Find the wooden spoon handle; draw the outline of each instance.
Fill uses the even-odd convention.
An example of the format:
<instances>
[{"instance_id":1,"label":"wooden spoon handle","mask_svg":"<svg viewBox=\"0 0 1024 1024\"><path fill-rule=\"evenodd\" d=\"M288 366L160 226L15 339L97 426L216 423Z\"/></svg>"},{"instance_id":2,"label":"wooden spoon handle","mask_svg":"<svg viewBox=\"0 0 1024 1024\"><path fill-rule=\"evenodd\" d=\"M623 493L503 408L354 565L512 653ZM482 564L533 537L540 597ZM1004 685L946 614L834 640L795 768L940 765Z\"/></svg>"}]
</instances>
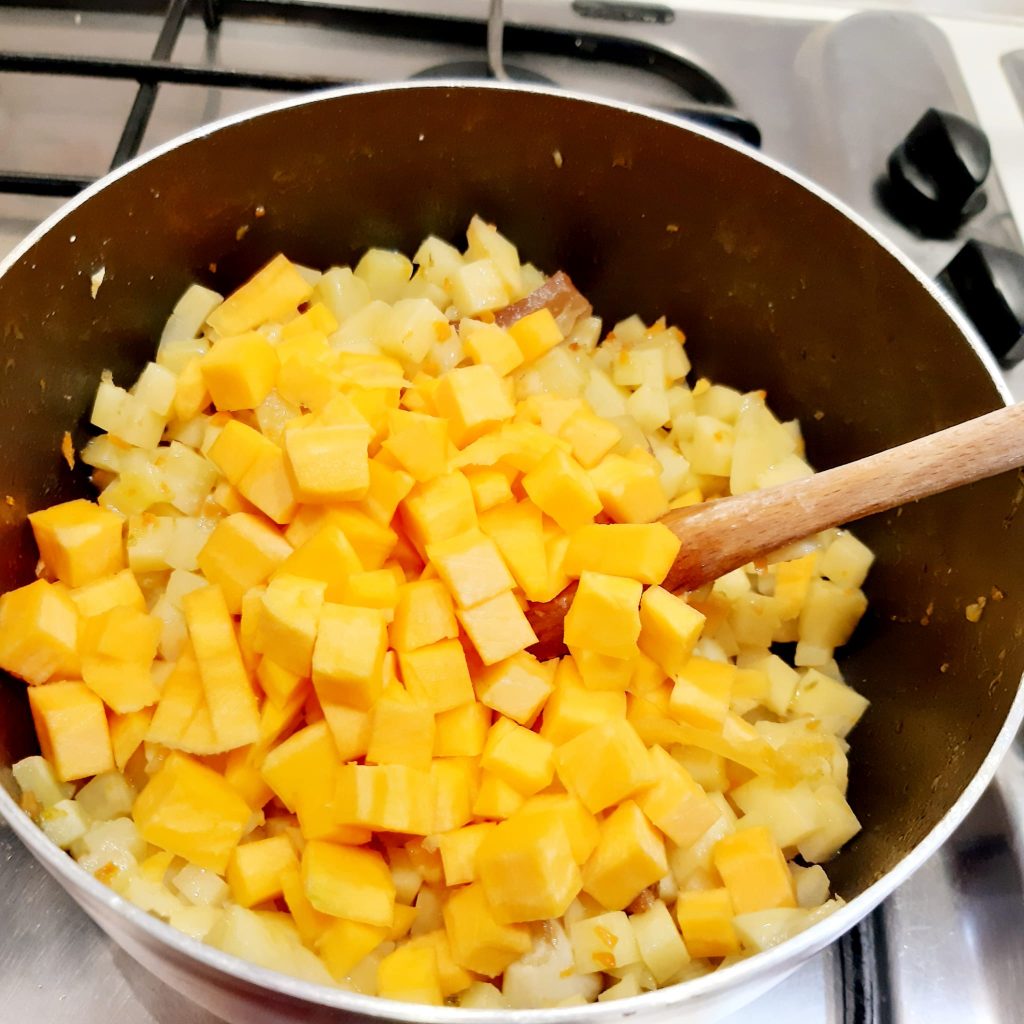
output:
<instances>
[{"instance_id":1,"label":"wooden spoon handle","mask_svg":"<svg viewBox=\"0 0 1024 1024\"><path fill-rule=\"evenodd\" d=\"M692 590L745 564L814 533L1024 465L1024 404L1006 407L864 459L788 483L670 512L662 521L680 537L683 546L663 586L672 590Z\"/></svg>"}]
</instances>

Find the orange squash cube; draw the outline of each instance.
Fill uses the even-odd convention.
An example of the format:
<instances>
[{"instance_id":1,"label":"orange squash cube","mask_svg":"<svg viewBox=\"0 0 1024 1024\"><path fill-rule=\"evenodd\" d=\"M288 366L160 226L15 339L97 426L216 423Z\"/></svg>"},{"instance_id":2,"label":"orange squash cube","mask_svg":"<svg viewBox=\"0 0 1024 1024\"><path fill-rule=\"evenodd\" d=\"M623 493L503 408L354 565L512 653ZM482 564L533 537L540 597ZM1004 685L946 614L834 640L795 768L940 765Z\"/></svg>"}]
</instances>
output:
<instances>
[{"instance_id":1,"label":"orange squash cube","mask_svg":"<svg viewBox=\"0 0 1024 1024\"><path fill-rule=\"evenodd\" d=\"M168 756L137 798L133 810L133 817L142 837L147 841L200 867L223 874L251 816L251 808L219 773L176 751Z\"/></svg>"},{"instance_id":2,"label":"orange squash cube","mask_svg":"<svg viewBox=\"0 0 1024 1024\"><path fill-rule=\"evenodd\" d=\"M112 714L107 719L115 765L118 771L123 773L128 762L143 743L153 715L153 709L148 707L124 715Z\"/></svg>"},{"instance_id":3,"label":"orange squash cube","mask_svg":"<svg viewBox=\"0 0 1024 1024\"><path fill-rule=\"evenodd\" d=\"M381 960L377 972L377 994L382 998L440 1007L443 1003L436 949L424 946L410 946L406 944L396 949Z\"/></svg>"},{"instance_id":4,"label":"orange squash cube","mask_svg":"<svg viewBox=\"0 0 1024 1024\"><path fill-rule=\"evenodd\" d=\"M458 637L458 626L451 597L443 583L436 579L424 579L406 583L399 588L398 599L389 632L391 646L400 652L407 652Z\"/></svg>"},{"instance_id":5,"label":"orange squash cube","mask_svg":"<svg viewBox=\"0 0 1024 1024\"><path fill-rule=\"evenodd\" d=\"M383 662L387 641L385 621L380 610L354 607L327 602L322 607L312 659L312 681L321 701L344 704L360 710L369 710L383 689Z\"/></svg>"},{"instance_id":6,"label":"orange squash cube","mask_svg":"<svg viewBox=\"0 0 1024 1024\"><path fill-rule=\"evenodd\" d=\"M433 397L438 414L448 419L450 436L457 447L463 447L515 415L515 408L497 372L488 364L451 369L438 381Z\"/></svg>"},{"instance_id":7,"label":"orange squash cube","mask_svg":"<svg viewBox=\"0 0 1024 1024\"><path fill-rule=\"evenodd\" d=\"M733 924L734 912L728 890L723 887L709 890L681 892L678 897L675 912L686 947L692 957L722 957L740 952L741 944Z\"/></svg>"},{"instance_id":8,"label":"orange squash cube","mask_svg":"<svg viewBox=\"0 0 1024 1024\"><path fill-rule=\"evenodd\" d=\"M517 819L534 818L550 823L559 822L565 829L574 860L579 866L586 862L598 844L599 832L597 819L585 809L577 798L567 793L540 793L528 798L513 816Z\"/></svg>"},{"instance_id":9,"label":"orange squash cube","mask_svg":"<svg viewBox=\"0 0 1024 1024\"><path fill-rule=\"evenodd\" d=\"M405 765L391 764L379 766L348 764L339 767L333 807L335 818L340 824L355 825L379 831L390 831L427 836L434 831L433 813L434 805L433 788L428 774Z\"/></svg>"},{"instance_id":10,"label":"orange squash cube","mask_svg":"<svg viewBox=\"0 0 1024 1024\"><path fill-rule=\"evenodd\" d=\"M480 702L502 715L528 727L532 725L554 688L554 676L557 662L541 662L523 650L507 659L485 668L478 678L476 684L476 692Z\"/></svg>"},{"instance_id":11,"label":"orange squash cube","mask_svg":"<svg viewBox=\"0 0 1024 1024\"><path fill-rule=\"evenodd\" d=\"M548 586L549 572L542 513L530 500L502 504L480 516L480 529L494 541L519 586L528 600L542 600Z\"/></svg>"},{"instance_id":12,"label":"orange squash cube","mask_svg":"<svg viewBox=\"0 0 1024 1024\"><path fill-rule=\"evenodd\" d=\"M410 696L434 713L448 711L474 701L474 690L462 644L456 639L447 639L413 650L399 652L398 661L404 682Z\"/></svg>"},{"instance_id":13,"label":"orange squash cube","mask_svg":"<svg viewBox=\"0 0 1024 1024\"><path fill-rule=\"evenodd\" d=\"M554 775L553 745L536 733L507 719L499 718L491 728L480 761L481 767L504 781L524 795L532 795L549 785Z\"/></svg>"},{"instance_id":14,"label":"orange squash cube","mask_svg":"<svg viewBox=\"0 0 1024 1024\"><path fill-rule=\"evenodd\" d=\"M558 431L558 436L570 444L573 457L586 469L591 469L596 465L618 444L623 435L615 424L595 414L587 408L573 414L563 423Z\"/></svg>"},{"instance_id":15,"label":"orange squash cube","mask_svg":"<svg viewBox=\"0 0 1024 1024\"><path fill-rule=\"evenodd\" d=\"M508 331L521 351L524 362L529 362L539 357L561 343L564 337L548 307L543 307L519 319L509 326Z\"/></svg>"},{"instance_id":16,"label":"orange squash cube","mask_svg":"<svg viewBox=\"0 0 1024 1024\"><path fill-rule=\"evenodd\" d=\"M565 658L560 664L555 680L555 688L545 704L540 734L558 747L593 726L614 719L624 719L626 715L626 694L620 690L594 690L584 687L574 667L571 671L575 679L568 678L571 670L562 668L566 663L573 665L572 658Z\"/></svg>"},{"instance_id":17,"label":"orange squash cube","mask_svg":"<svg viewBox=\"0 0 1024 1024\"><path fill-rule=\"evenodd\" d=\"M405 471L386 464L379 458L371 458L369 468L369 489L360 503L358 509L379 523L386 526L390 524L398 507L415 485L413 478Z\"/></svg>"},{"instance_id":18,"label":"orange squash cube","mask_svg":"<svg viewBox=\"0 0 1024 1024\"><path fill-rule=\"evenodd\" d=\"M641 625L639 611L639 604L643 588L639 581L585 570L580 577L578 588L564 622L564 636L566 645L571 648L576 647L612 658L631 659L636 655Z\"/></svg>"},{"instance_id":19,"label":"orange squash cube","mask_svg":"<svg viewBox=\"0 0 1024 1024\"><path fill-rule=\"evenodd\" d=\"M402 764L425 771L430 767L434 743L434 715L429 707L414 700L400 686L391 686L378 698L370 712L370 732L366 760L368 764Z\"/></svg>"},{"instance_id":20,"label":"orange squash cube","mask_svg":"<svg viewBox=\"0 0 1024 1024\"><path fill-rule=\"evenodd\" d=\"M133 572L129 569L123 569L114 575L103 577L71 591L69 595L83 618L93 617L116 607L124 607L139 611L146 611L146 602Z\"/></svg>"},{"instance_id":21,"label":"orange squash cube","mask_svg":"<svg viewBox=\"0 0 1024 1024\"><path fill-rule=\"evenodd\" d=\"M654 781L654 773L647 750L633 726L621 719L611 719L584 731L558 748L555 753L555 763L559 778L568 791L576 795L590 812L595 814L630 796L638 790Z\"/></svg>"},{"instance_id":22,"label":"orange squash cube","mask_svg":"<svg viewBox=\"0 0 1024 1024\"><path fill-rule=\"evenodd\" d=\"M323 913L374 926L390 928L394 917L395 889L387 864L378 852L321 841L311 841L306 844L302 856L301 873L306 896L313 907Z\"/></svg>"},{"instance_id":23,"label":"orange squash cube","mask_svg":"<svg viewBox=\"0 0 1024 1024\"><path fill-rule=\"evenodd\" d=\"M429 772L434 791L434 831L441 833L460 828L468 823L473 816L473 804L479 784L479 766L476 758L456 758L436 759L431 762Z\"/></svg>"},{"instance_id":24,"label":"orange squash cube","mask_svg":"<svg viewBox=\"0 0 1024 1024\"><path fill-rule=\"evenodd\" d=\"M658 778L653 784L639 791L634 798L645 815L658 829L679 846L688 846L697 841L721 817L721 811L679 762L658 745L650 749L651 764Z\"/></svg>"},{"instance_id":25,"label":"orange squash cube","mask_svg":"<svg viewBox=\"0 0 1024 1024\"><path fill-rule=\"evenodd\" d=\"M279 450L275 444L256 429L236 419L228 419L207 451L207 456L221 472L231 485L237 487L247 472L260 458Z\"/></svg>"},{"instance_id":26,"label":"orange squash cube","mask_svg":"<svg viewBox=\"0 0 1024 1024\"><path fill-rule=\"evenodd\" d=\"M60 682L30 688L28 692L30 709L43 756L53 767L55 773L61 781L71 781L113 770L114 763L107 720L102 701L84 684L77 682Z\"/></svg>"},{"instance_id":27,"label":"orange squash cube","mask_svg":"<svg viewBox=\"0 0 1024 1024\"><path fill-rule=\"evenodd\" d=\"M480 778L480 782L473 803L472 811L476 818L506 819L520 809L525 801L525 796L517 789L497 775L489 772L482 772Z\"/></svg>"},{"instance_id":28,"label":"orange squash cube","mask_svg":"<svg viewBox=\"0 0 1024 1024\"><path fill-rule=\"evenodd\" d=\"M221 589L214 585L190 592L183 598L182 607L199 668L206 703L215 735L224 750L255 742L259 737L259 713L255 693L242 661L231 617Z\"/></svg>"},{"instance_id":29,"label":"orange squash cube","mask_svg":"<svg viewBox=\"0 0 1024 1024\"><path fill-rule=\"evenodd\" d=\"M733 681L737 671L735 665L691 656L676 675L669 706L669 714L677 720L701 728L720 730L728 714Z\"/></svg>"},{"instance_id":30,"label":"orange squash cube","mask_svg":"<svg viewBox=\"0 0 1024 1024\"><path fill-rule=\"evenodd\" d=\"M286 558L279 566L279 573L325 582L326 586L325 597L327 601L339 603L344 594L348 580L353 575L363 571L363 567L353 546L339 523L332 519Z\"/></svg>"},{"instance_id":31,"label":"orange squash cube","mask_svg":"<svg viewBox=\"0 0 1024 1024\"><path fill-rule=\"evenodd\" d=\"M460 608L456 614L484 665L492 665L512 656L536 643L537 637L522 608L511 591L507 590L470 608Z\"/></svg>"},{"instance_id":32,"label":"orange squash cube","mask_svg":"<svg viewBox=\"0 0 1024 1024\"><path fill-rule=\"evenodd\" d=\"M641 629L638 643L641 651L659 665L666 675L674 676L682 671L705 625L705 616L682 599L659 586L651 586L645 590L640 602L640 615Z\"/></svg>"},{"instance_id":33,"label":"orange squash cube","mask_svg":"<svg viewBox=\"0 0 1024 1024\"><path fill-rule=\"evenodd\" d=\"M153 617L133 609L118 607L86 620L81 630L82 680L114 711L121 714L137 711L156 702L161 692L151 678L151 666L155 657L160 635L160 622Z\"/></svg>"},{"instance_id":34,"label":"orange squash cube","mask_svg":"<svg viewBox=\"0 0 1024 1024\"><path fill-rule=\"evenodd\" d=\"M668 510L668 499L661 484L658 470L650 464L643 464L623 456L613 453L608 455L588 473L606 513L617 523L650 523L662 517Z\"/></svg>"},{"instance_id":35,"label":"orange squash cube","mask_svg":"<svg viewBox=\"0 0 1024 1024\"><path fill-rule=\"evenodd\" d=\"M563 568L570 576L579 577L585 570L634 579L646 584L660 584L667 574L680 548L680 540L663 524L586 524L571 534Z\"/></svg>"},{"instance_id":36,"label":"orange squash cube","mask_svg":"<svg viewBox=\"0 0 1024 1024\"><path fill-rule=\"evenodd\" d=\"M513 495L509 474L496 467L471 467L465 470L465 476L469 482L477 512L482 513L506 502L512 501Z\"/></svg>"},{"instance_id":37,"label":"orange squash cube","mask_svg":"<svg viewBox=\"0 0 1024 1024\"><path fill-rule=\"evenodd\" d=\"M456 471L417 485L402 502L402 516L405 527L412 541L421 548L444 541L472 530L477 526L477 519L472 490L465 475Z\"/></svg>"},{"instance_id":38,"label":"orange squash cube","mask_svg":"<svg viewBox=\"0 0 1024 1024\"><path fill-rule=\"evenodd\" d=\"M434 754L435 758L448 757L476 757L482 752L491 721L491 710L481 703L474 701L437 714L435 718L435 737Z\"/></svg>"},{"instance_id":39,"label":"orange squash cube","mask_svg":"<svg viewBox=\"0 0 1024 1024\"><path fill-rule=\"evenodd\" d=\"M717 842L712 852L712 860L728 891L735 913L742 914L785 907L797 907L793 879L781 849L768 828L760 826L742 829L724 837Z\"/></svg>"},{"instance_id":40,"label":"orange squash cube","mask_svg":"<svg viewBox=\"0 0 1024 1024\"><path fill-rule=\"evenodd\" d=\"M556 819L533 815L516 815L500 824L486 836L477 853L477 870L480 882L495 920L503 925L560 918L581 888L582 880L564 824Z\"/></svg>"},{"instance_id":41,"label":"orange squash cube","mask_svg":"<svg viewBox=\"0 0 1024 1024\"><path fill-rule=\"evenodd\" d=\"M297 486L300 499L305 502L320 503L363 499L368 492L370 483L368 446L372 437L372 428L360 417L360 423L321 423L311 415L292 422L285 430L285 449Z\"/></svg>"},{"instance_id":42,"label":"orange squash cube","mask_svg":"<svg viewBox=\"0 0 1024 1024\"><path fill-rule=\"evenodd\" d=\"M515 582L493 541L478 530L470 530L462 534L427 545L427 553L431 563L460 608L471 608L514 587Z\"/></svg>"},{"instance_id":43,"label":"orange squash cube","mask_svg":"<svg viewBox=\"0 0 1024 1024\"><path fill-rule=\"evenodd\" d=\"M484 822L463 827L443 833L437 838L444 868L445 881L448 886L461 885L475 881L478 877L476 863L477 853L484 841L497 827L496 823Z\"/></svg>"},{"instance_id":44,"label":"orange squash cube","mask_svg":"<svg viewBox=\"0 0 1024 1024\"><path fill-rule=\"evenodd\" d=\"M488 365L502 378L523 363L523 355L519 346L509 332L494 324L467 318L463 318L459 324L459 335L464 348L475 364Z\"/></svg>"},{"instance_id":45,"label":"orange squash cube","mask_svg":"<svg viewBox=\"0 0 1024 1024\"><path fill-rule=\"evenodd\" d=\"M41 580L37 581L4 594L0 599L0 667L32 684L40 684L55 679L78 677L80 670L80 661L78 653L79 613L64 587Z\"/></svg>"},{"instance_id":46,"label":"orange squash cube","mask_svg":"<svg viewBox=\"0 0 1024 1024\"><path fill-rule=\"evenodd\" d=\"M501 974L509 964L530 950L532 942L529 928L523 925L498 923L480 884L476 883L456 890L444 906L444 921L455 962L467 970L490 978Z\"/></svg>"},{"instance_id":47,"label":"orange squash cube","mask_svg":"<svg viewBox=\"0 0 1024 1024\"><path fill-rule=\"evenodd\" d=\"M124 519L120 514L79 498L28 514L28 519L43 561L52 573L70 587L80 587L121 570L125 563L123 535Z\"/></svg>"},{"instance_id":48,"label":"orange squash cube","mask_svg":"<svg viewBox=\"0 0 1024 1024\"><path fill-rule=\"evenodd\" d=\"M264 335L254 331L220 338L201 360L200 365L204 383L218 410L231 411L256 408L270 392L274 385L279 365L277 352Z\"/></svg>"},{"instance_id":49,"label":"orange squash cube","mask_svg":"<svg viewBox=\"0 0 1024 1024\"><path fill-rule=\"evenodd\" d=\"M325 776L332 776L340 761L326 722L317 722L296 732L267 753L261 767L261 775L287 810L294 812L297 806L299 796L309 780Z\"/></svg>"},{"instance_id":50,"label":"orange squash cube","mask_svg":"<svg viewBox=\"0 0 1024 1024\"><path fill-rule=\"evenodd\" d=\"M271 658L279 665L298 676L306 677L310 676L312 656L320 613L325 599L326 583L280 572L269 582L263 594L253 641L254 650Z\"/></svg>"},{"instance_id":51,"label":"orange squash cube","mask_svg":"<svg viewBox=\"0 0 1024 1024\"><path fill-rule=\"evenodd\" d=\"M237 484L238 491L249 502L276 523L283 525L289 522L297 510L299 497L296 483L283 451L275 445L258 456L245 472Z\"/></svg>"},{"instance_id":52,"label":"orange squash cube","mask_svg":"<svg viewBox=\"0 0 1024 1024\"><path fill-rule=\"evenodd\" d=\"M232 899L240 905L247 908L281 896L283 892L283 878L287 872L298 870L299 862L291 842L285 835L279 835L238 846L233 850L226 874L226 879L231 889Z\"/></svg>"},{"instance_id":53,"label":"orange squash cube","mask_svg":"<svg viewBox=\"0 0 1024 1024\"><path fill-rule=\"evenodd\" d=\"M589 690L603 692L622 692L631 686L639 663L639 654L626 659L613 657L576 647L570 647L570 654L576 666L583 684Z\"/></svg>"},{"instance_id":54,"label":"orange squash cube","mask_svg":"<svg viewBox=\"0 0 1024 1024\"><path fill-rule=\"evenodd\" d=\"M374 571L354 573L345 581L341 603L382 610L389 621L393 618L393 612L398 600L399 587L405 580L404 574L399 567L397 573L391 568L383 568Z\"/></svg>"},{"instance_id":55,"label":"orange squash cube","mask_svg":"<svg viewBox=\"0 0 1024 1024\"><path fill-rule=\"evenodd\" d=\"M209 582L220 586L231 614L238 614L241 610L243 595L252 588L264 583L271 574L291 554L292 548L277 529L258 515L239 512L220 520L198 557L199 568Z\"/></svg>"},{"instance_id":56,"label":"orange squash cube","mask_svg":"<svg viewBox=\"0 0 1024 1024\"><path fill-rule=\"evenodd\" d=\"M441 418L404 410L391 410L387 415L388 435L381 445L418 483L428 481L444 474L447 468L449 439L447 422Z\"/></svg>"},{"instance_id":57,"label":"orange squash cube","mask_svg":"<svg viewBox=\"0 0 1024 1024\"><path fill-rule=\"evenodd\" d=\"M523 475L522 486L535 505L567 532L571 532L593 521L595 515L601 511L602 503L597 490L586 472L574 458L559 447L552 447L534 467Z\"/></svg>"},{"instance_id":58,"label":"orange squash cube","mask_svg":"<svg viewBox=\"0 0 1024 1024\"><path fill-rule=\"evenodd\" d=\"M648 886L657 882L668 873L668 864L662 839L633 800L627 800L620 804L599 826L600 833L597 846L583 869L583 889L608 910L620 910L626 907Z\"/></svg>"},{"instance_id":59,"label":"orange squash cube","mask_svg":"<svg viewBox=\"0 0 1024 1024\"><path fill-rule=\"evenodd\" d=\"M278 254L251 278L208 315L207 322L218 334L225 336L249 330L267 321L279 321L311 296L313 289L284 255Z\"/></svg>"},{"instance_id":60,"label":"orange squash cube","mask_svg":"<svg viewBox=\"0 0 1024 1024\"><path fill-rule=\"evenodd\" d=\"M388 938L389 929L342 918L332 918L313 911L330 922L314 941L317 953L324 962L332 976L339 983L346 981L354 968Z\"/></svg>"}]
</instances>

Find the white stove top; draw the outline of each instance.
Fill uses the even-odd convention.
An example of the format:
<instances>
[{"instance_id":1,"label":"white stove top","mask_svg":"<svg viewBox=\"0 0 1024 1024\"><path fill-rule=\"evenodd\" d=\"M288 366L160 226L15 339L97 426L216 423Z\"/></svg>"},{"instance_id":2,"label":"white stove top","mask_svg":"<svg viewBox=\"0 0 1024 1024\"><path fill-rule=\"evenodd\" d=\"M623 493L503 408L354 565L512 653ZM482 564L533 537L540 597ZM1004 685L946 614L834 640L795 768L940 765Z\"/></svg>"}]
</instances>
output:
<instances>
[{"instance_id":1,"label":"white stove top","mask_svg":"<svg viewBox=\"0 0 1024 1024\"><path fill-rule=\"evenodd\" d=\"M934 276L972 233L1020 250L1019 225L1024 225L1024 119L1003 64L1007 54L1024 50L1024 8L1019 0L831 4L753 0L650 2L675 16L670 24L607 23L575 14L569 0L505 0L508 24L617 35L708 65L763 134L763 149L825 185L873 222ZM1024 812L1024 756L1018 744L972 817L938 855L860 928L814 959L773 992L730 1020L729 1024L921 1024L1006 1024L1020 1020L1024 993L1024 857L1018 844ZM214 1019L159 983L113 946L0 824L0 1020L77 1024L210 1024ZM310 25L226 19L215 37L195 15L186 20L171 59L195 65L378 80L405 78L431 64L481 55L456 45L365 35ZM4 72L0 52L0 170L98 176L106 170L136 89L134 83ZM878 205L873 186L887 155L929 105L956 111L979 123L994 153L988 205L956 240L926 241L906 230ZM0 51L142 59L151 52L158 27L157 3L111 3L84 12L0 6ZM163 85L141 145L146 148L200 124L281 96L267 91ZM664 106L681 103L680 90L655 75L511 51L507 61L546 74L568 87ZM0 194L0 255L60 204L58 199ZM478 19L484 15L484 0L431 0L431 11ZM378 11L424 10L418 0L375 0ZM1018 397L1024 398L1024 363L1007 376Z\"/></svg>"}]
</instances>

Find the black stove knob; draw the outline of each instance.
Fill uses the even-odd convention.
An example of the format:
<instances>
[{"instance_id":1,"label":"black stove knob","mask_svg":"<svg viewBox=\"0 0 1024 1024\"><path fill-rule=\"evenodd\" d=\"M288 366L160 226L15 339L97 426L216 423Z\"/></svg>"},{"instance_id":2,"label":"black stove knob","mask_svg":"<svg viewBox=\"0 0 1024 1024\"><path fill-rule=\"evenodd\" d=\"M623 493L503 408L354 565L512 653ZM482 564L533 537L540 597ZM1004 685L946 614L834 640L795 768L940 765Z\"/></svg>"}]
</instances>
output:
<instances>
[{"instance_id":1,"label":"black stove knob","mask_svg":"<svg viewBox=\"0 0 1024 1024\"><path fill-rule=\"evenodd\" d=\"M991 156L988 140L978 127L960 116L932 108L927 111L889 157L886 196L888 207L901 221L928 234L945 235L983 208L985 200L981 187L990 170Z\"/></svg>"},{"instance_id":2,"label":"black stove knob","mask_svg":"<svg viewBox=\"0 0 1024 1024\"><path fill-rule=\"evenodd\" d=\"M964 245L940 274L938 280L961 307L998 360L1007 368L1024 359L1024 254L975 240L971 240Z\"/></svg>"}]
</instances>

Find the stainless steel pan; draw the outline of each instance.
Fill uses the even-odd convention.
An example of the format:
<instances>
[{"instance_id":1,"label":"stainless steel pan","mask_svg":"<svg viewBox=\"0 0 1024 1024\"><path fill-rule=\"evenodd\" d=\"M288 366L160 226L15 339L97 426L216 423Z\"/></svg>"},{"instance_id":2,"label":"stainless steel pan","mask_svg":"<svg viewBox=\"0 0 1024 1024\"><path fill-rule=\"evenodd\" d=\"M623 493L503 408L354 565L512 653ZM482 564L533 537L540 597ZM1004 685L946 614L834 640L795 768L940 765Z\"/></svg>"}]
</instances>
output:
<instances>
[{"instance_id":1,"label":"stainless steel pan","mask_svg":"<svg viewBox=\"0 0 1024 1024\"><path fill-rule=\"evenodd\" d=\"M541 89L421 84L344 91L270 107L177 140L108 177L56 214L0 266L0 334L4 346L0 392L0 493L14 499L0 504L0 587L28 582L36 560L24 512L89 491L86 474L66 470L58 450L64 429L83 442L92 394L102 368L125 380L142 365L174 300L191 280L230 289L277 250L316 267L351 260L370 244L411 248L429 231L454 240L475 211L495 220L542 269L566 268L608 321L635 311L649 319L664 314L687 330L689 355L701 373L741 388L765 387L775 410L803 420L809 456L819 468L856 458L1004 404L1007 393L990 358L942 293L849 211L785 168L717 137L641 111ZM853 736L850 799L865 828L829 869L848 907L790 942L717 974L627 1001L560 1010L502 1013L506 1021L606 1020L641 1013L653 1018L707 1021L754 998L863 917L940 845L979 797L1021 722L1024 643L1016 609L1024 584L1022 490L1014 473L863 522L857 530L879 555L868 584L871 609L845 656L844 669L873 705ZM391 1003L294 981L197 944L121 900L49 843L0 787L0 811L44 866L118 943L173 986L231 1021L322 1021L343 1017L470 1022L494 1014ZM0 771L35 747L22 683L0 679ZM972 624L963 609L994 588L1005 595ZM103 283L92 298L89 278L102 267Z\"/></svg>"}]
</instances>

